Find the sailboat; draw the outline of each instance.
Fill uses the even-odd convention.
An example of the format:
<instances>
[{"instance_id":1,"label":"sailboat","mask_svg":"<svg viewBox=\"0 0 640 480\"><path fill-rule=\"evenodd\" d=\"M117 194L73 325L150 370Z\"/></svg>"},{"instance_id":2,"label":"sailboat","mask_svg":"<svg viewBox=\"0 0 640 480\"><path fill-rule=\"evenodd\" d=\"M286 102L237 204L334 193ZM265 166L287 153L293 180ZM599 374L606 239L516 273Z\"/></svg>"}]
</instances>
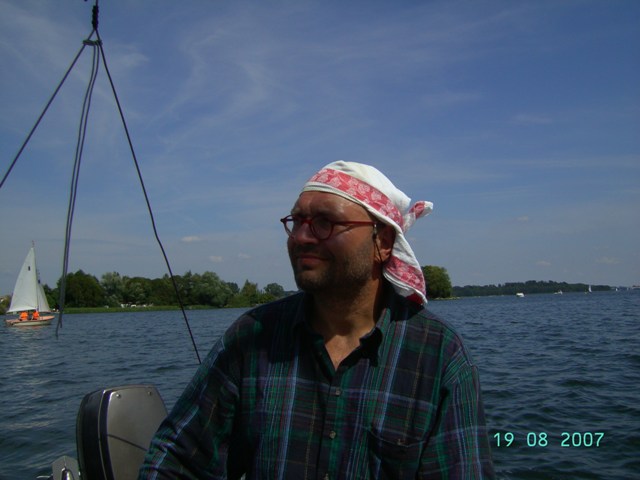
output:
<instances>
[{"instance_id":1,"label":"sailboat","mask_svg":"<svg viewBox=\"0 0 640 480\"><path fill-rule=\"evenodd\" d=\"M39 314L51 312L42 284L40 283L35 260L35 248L33 245L29 251L22 266L15 285L11 302L8 313L21 313L21 317L8 319L5 320L6 325L20 327L49 325L54 317L53 315L41 315ZM38 313L34 319L34 312Z\"/></svg>"}]
</instances>

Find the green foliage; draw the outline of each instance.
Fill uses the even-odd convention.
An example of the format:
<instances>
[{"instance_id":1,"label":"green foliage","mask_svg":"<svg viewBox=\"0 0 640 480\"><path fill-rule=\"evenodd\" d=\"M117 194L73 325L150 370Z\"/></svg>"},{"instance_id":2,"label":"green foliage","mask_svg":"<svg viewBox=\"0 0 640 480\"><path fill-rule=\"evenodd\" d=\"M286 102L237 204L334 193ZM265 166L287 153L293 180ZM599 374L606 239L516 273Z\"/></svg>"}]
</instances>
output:
<instances>
[{"instance_id":1,"label":"green foliage","mask_svg":"<svg viewBox=\"0 0 640 480\"><path fill-rule=\"evenodd\" d=\"M168 307L178 307L178 302L171 277L166 274L161 278L149 279L142 277L125 277L116 272L104 273L100 282L93 276L80 270L67 275L65 307L70 309L91 308L103 308L107 311L115 311L123 306L131 306L151 308L155 306ZM269 283L262 291L257 284L246 280L241 290L236 283L222 281L215 272L205 272L201 274L194 274L189 271L182 276L173 276L183 303L187 308L249 307L269 302L293 293L284 291L283 287L276 283ZM500 295L515 295L518 291L527 294L565 292L587 292L589 286L583 283L569 284L565 282L541 281L514 282L496 285L452 287L446 268L434 266L423 266L422 270L427 286L427 294L430 299L471 296ZM55 290L43 285L50 307L58 308L60 280ZM11 296L0 297L0 314L4 314L10 303ZM612 287L604 285L592 285L592 291L609 291Z\"/></svg>"},{"instance_id":2,"label":"green foliage","mask_svg":"<svg viewBox=\"0 0 640 480\"><path fill-rule=\"evenodd\" d=\"M203 305L210 305L216 307L221 307L225 306L232 295L230 287L218 277L218 275L212 272L205 272L203 275L194 275L192 294L192 304Z\"/></svg>"},{"instance_id":3,"label":"green foliage","mask_svg":"<svg viewBox=\"0 0 640 480\"><path fill-rule=\"evenodd\" d=\"M86 308L104 308L111 312L123 307L143 307L150 308L154 306L177 307L179 303L173 284L175 280L183 305L188 308L197 308L248 307L268 302L287 295L282 286L272 282L263 290L259 289L258 285L247 280L241 290L235 283L223 282L215 272L205 272L201 274L194 274L188 270L183 276L175 275L173 281L169 275L154 279L122 276L116 272L110 272L103 274L100 282L94 277L79 270L79 272L67 274L65 307L73 309ZM60 308L58 303L60 284L60 279L55 290L51 290L48 286L43 285L51 307ZM6 302L0 302L0 312L8 307L11 297L7 297Z\"/></svg>"},{"instance_id":4,"label":"green foliage","mask_svg":"<svg viewBox=\"0 0 640 480\"><path fill-rule=\"evenodd\" d=\"M151 279L151 293L147 304L156 305L178 305L177 297L173 285L171 278L167 273L161 278Z\"/></svg>"},{"instance_id":5,"label":"green foliage","mask_svg":"<svg viewBox=\"0 0 640 480\"><path fill-rule=\"evenodd\" d=\"M125 291L125 282L118 272L109 272L102 275L100 283L103 288L105 296L105 304L110 307L119 307L122 303Z\"/></svg>"},{"instance_id":6,"label":"green foliage","mask_svg":"<svg viewBox=\"0 0 640 480\"><path fill-rule=\"evenodd\" d=\"M265 294L269 294L275 298L280 298L284 296L285 292L283 287L276 283L269 283L271 284L266 285L264 289Z\"/></svg>"},{"instance_id":7,"label":"green foliage","mask_svg":"<svg viewBox=\"0 0 640 480\"><path fill-rule=\"evenodd\" d=\"M7 295L5 296L0 296L0 315L4 315L9 307L11 299L11 297Z\"/></svg>"},{"instance_id":8,"label":"green foliage","mask_svg":"<svg viewBox=\"0 0 640 480\"><path fill-rule=\"evenodd\" d=\"M96 307L105 305L105 296L103 288L95 277L85 273L79 269L76 273L67 274L65 294L65 305L71 307ZM58 281L58 290L62 282Z\"/></svg>"},{"instance_id":9,"label":"green foliage","mask_svg":"<svg viewBox=\"0 0 640 480\"><path fill-rule=\"evenodd\" d=\"M447 271L445 268L436 266L423 266L422 271L426 283L427 297L431 299L442 298L447 298L451 297L452 287L450 279Z\"/></svg>"},{"instance_id":10,"label":"green foliage","mask_svg":"<svg viewBox=\"0 0 640 480\"><path fill-rule=\"evenodd\" d=\"M262 303L265 298L264 294L258 289L258 285L250 282L246 279L245 283L239 293L233 296L229 303L229 306L236 308L253 306Z\"/></svg>"},{"instance_id":11,"label":"green foliage","mask_svg":"<svg viewBox=\"0 0 640 480\"><path fill-rule=\"evenodd\" d=\"M229 288L232 294L233 295L237 295L240 291L239 287L236 283L232 282L226 282L226 284Z\"/></svg>"}]
</instances>

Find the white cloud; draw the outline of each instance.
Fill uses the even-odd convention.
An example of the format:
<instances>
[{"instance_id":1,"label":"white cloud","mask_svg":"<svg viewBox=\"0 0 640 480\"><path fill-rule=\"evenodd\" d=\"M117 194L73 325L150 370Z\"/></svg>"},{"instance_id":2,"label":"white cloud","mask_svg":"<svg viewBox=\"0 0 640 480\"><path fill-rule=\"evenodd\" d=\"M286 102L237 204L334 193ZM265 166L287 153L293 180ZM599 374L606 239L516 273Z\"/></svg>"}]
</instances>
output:
<instances>
[{"instance_id":1,"label":"white cloud","mask_svg":"<svg viewBox=\"0 0 640 480\"><path fill-rule=\"evenodd\" d=\"M584 64L566 64L567 73L576 77L600 68L599 81L576 91L542 67L567 55L580 43L580 51L588 51L593 39L608 38L609 23L594 35L592 26L574 36L561 21L575 5L465 6L429 2L362 11L358 6L293 1L275 8L252 2L252 7L187 5L156 9L151 17L137 2L118 2L102 13L108 61L127 117L160 230L181 271L198 271L211 261L225 280L292 282L282 226L276 221L290 209L303 182L320 166L339 158L375 164L412 198L435 201L434 216L417 224L410 236L425 261L452 267L464 284L479 271L493 282L528 278L540 273L561 280L569 270L576 281L608 275L618 284L637 281L638 212L640 162L631 126L637 118L632 87L624 88L621 77L636 85L637 69L625 73L603 56ZM99 257L106 262L102 269L95 262L95 247L72 249L78 267L95 274L116 269L129 275L154 276L155 249L142 250L152 236L129 161L128 151L102 70L93 106L73 239L99 238L122 246L122 253ZM0 58L6 70L0 81L0 103L13 115L0 121L0 157L10 159L86 33L91 5L63 7L36 0L0 1ZM0 195L0 213L17 233L3 243L0 265L12 265L32 239L33 229L21 222L38 223L47 238L34 238L38 243L63 237L69 155L62 149L73 141L61 132L63 125L75 134L75 106L85 90L89 59L87 53L72 75ZM631 55L637 29L620 17L615 27L616 55ZM45 180L49 195L45 204L22 197L19 210L7 200L24 186ZM49 246L40 255L44 271L55 277L58 264L46 265ZM529 65L503 78L515 58ZM542 93L542 84L553 89L554 95L522 95L523 91ZM13 271L0 288L8 292L14 282ZM460 252L469 252L464 262L457 260ZM138 30L129 27L148 17ZM562 122L562 130L544 127ZM53 186L53 180L65 180L61 188Z\"/></svg>"},{"instance_id":2,"label":"white cloud","mask_svg":"<svg viewBox=\"0 0 640 480\"><path fill-rule=\"evenodd\" d=\"M596 263L600 264L611 265L615 265L620 264L620 260L616 258L604 256L596 260Z\"/></svg>"},{"instance_id":3,"label":"white cloud","mask_svg":"<svg viewBox=\"0 0 640 480\"><path fill-rule=\"evenodd\" d=\"M197 236L186 236L181 238L181 242L185 243L189 243L200 242L204 240L201 237Z\"/></svg>"}]
</instances>

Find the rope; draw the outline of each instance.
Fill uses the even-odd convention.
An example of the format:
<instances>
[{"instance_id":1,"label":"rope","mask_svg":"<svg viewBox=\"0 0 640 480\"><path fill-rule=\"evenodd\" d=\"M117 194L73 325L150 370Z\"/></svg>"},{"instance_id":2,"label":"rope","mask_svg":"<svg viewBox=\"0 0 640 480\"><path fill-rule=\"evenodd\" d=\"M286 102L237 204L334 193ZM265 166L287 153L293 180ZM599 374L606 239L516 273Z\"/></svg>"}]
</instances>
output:
<instances>
[{"instance_id":1,"label":"rope","mask_svg":"<svg viewBox=\"0 0 640 480\"><path fill-rule=\"evenodd\" d=\"M86 45L83 45L73 60L70 66L64 75L62 79L54 91L40 115L21 146L18 152L11 163L7 171L0 182L0 187L1 189L8 177L20 156L36 130L44 116L72 70L83 51Z\"/></svg>"},{"instance_id":2,"label":"rope","mask_svg":"<svg viewBox=\"0 0 640 480\"><path fill-rule=\"evenodd\" d=\"M57 339L59 330L63 325L63 319L71 235L81 163L88 122L88 118L92 96L100 64L100 56L109 81L123 126L149 214L154 235L165 261L181 312L194 348L199 365L201 360L180 293L165 250L158 233L153 212L123 112L107 63L101 39L98 30L98 19L99 13L98 0L96 0L92 12L92 23L93 29L91 33L76 56L25 140L0 183L1 188L36 129L82 53L87 45L93 47L93 59L91 73L84 100L82 109L72 175L65 233L65 242L63 260L63 272L60 284L59 305L60 309L55 333ZM90 40L95 33L97 40Z\"/></svg>"},{"instance_id":3,"label":"rope","mask_svg":"<svg viewBox=\"0 0 640 480\"><path fill-rule=\"evenodd\" d=\"M160 238L157 230L154 216L139 165L120 102L110 73L107 65L106 58L99 33L96 31L99 47L102 54L103 65L111 86L115 101L118 109L137 173L148 210L154 235L164 258L180 309L193 345L199 364L201 363L200 357L194 337L189 323L181 296L165 250Z\"/></svg>"},{"instance_id":4,"label":"rope","mask_svg":"<svg viewBox=\"0 0 640 480\"><path fill-rule=\"evenodd\" d=\"M61 327L62 329L66 292L66 280L68 272L68 267L71 233L76 200L80 169L85 140L92 97L99 68L100 50L96 48L96 43L89 40L85 40L83 45L93 45L93 54L92 69L83 104L82 109L71 182L69 202L66 224L62 279L59 294L59 314L56 329L56 338Z\"/></svg>"}]
</instances>

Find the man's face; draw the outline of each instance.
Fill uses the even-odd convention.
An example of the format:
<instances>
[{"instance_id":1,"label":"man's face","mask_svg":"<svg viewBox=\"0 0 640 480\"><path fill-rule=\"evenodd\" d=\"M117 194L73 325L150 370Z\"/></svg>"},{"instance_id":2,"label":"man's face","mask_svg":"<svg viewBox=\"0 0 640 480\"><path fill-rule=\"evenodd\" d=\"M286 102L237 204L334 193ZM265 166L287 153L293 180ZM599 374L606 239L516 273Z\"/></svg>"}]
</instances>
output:
<instances>
[{"instance_id":1,"label":"man's face","mask_svg":"<svg viewBox=\"0 0 640 480\"><path fill-rule=\"evenodd\" d=\"M372 238L372 226L347 226L335 225L331 237L321 241L314 237L308 224L303 224L294 235L289 237L287 244L296 282L299 288L311 293L334 291L343 293L352 291L372 280L374 261L374 244ZM322 215L332 221L358 221L369 222L371 218L362 206L334 194L322 192L302 192L290 214L308 218Z\"/></svg>"}]
</instances>

